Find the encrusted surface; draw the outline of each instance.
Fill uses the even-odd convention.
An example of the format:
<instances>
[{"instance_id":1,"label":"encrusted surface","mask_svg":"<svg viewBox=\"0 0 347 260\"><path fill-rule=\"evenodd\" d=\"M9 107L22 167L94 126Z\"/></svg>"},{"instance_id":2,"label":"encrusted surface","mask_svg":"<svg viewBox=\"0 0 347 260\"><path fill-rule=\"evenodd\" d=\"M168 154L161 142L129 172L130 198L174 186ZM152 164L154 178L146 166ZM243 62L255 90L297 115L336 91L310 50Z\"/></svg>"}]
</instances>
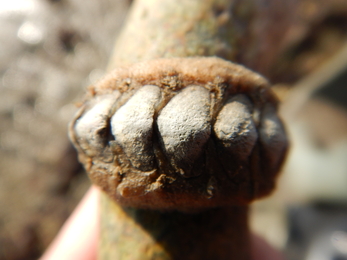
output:
<instances>
[{"instance_id":1,"label":"encrusted surface","mask_svg":"<svg viewBox=\"0 0 347 260\"><path fill-rule=\"evenodd\" d=\"M243 67L220 59L208 58L162 59L143 62L129 67L117 69L106 77L98 84L90 88L84 104L71 125L70 136L79 152L79 158L86 168L92 181L103 188L112 197L123 205L144 208L171 209L184 209L243 204L267 194L273 189L276 176L286 153L287 145L286 135L281 122L276 113L277 103L265 79Z\"/></svg>"}]
</instances>

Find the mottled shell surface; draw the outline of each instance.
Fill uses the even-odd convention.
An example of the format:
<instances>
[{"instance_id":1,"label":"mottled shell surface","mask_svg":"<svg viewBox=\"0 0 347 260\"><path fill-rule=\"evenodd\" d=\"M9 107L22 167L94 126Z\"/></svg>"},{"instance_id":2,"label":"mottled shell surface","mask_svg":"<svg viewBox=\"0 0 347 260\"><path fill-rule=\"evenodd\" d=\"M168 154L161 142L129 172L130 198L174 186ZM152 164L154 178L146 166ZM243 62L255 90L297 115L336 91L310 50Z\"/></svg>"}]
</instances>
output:
<instances>
[{"instance_id":1,"label":"mottled shell surface","mask_svg":"<svg viewBox=\"0 0 347 260\"><path fill-rule=\"evenodd\" d=\"M79 153L79 159L84 165L92 181L120 203L125 206L168 210L179 209L185 210L232 205L241 205L268 194L273 190L277 176L285 156L288 144L284 128L277 114L277 101L264 78L242 66L213 57L178 58L147 61L115 70L94 86L90 87L84 102L70 126L70 137Z\"/></svg>"}]
</instances>

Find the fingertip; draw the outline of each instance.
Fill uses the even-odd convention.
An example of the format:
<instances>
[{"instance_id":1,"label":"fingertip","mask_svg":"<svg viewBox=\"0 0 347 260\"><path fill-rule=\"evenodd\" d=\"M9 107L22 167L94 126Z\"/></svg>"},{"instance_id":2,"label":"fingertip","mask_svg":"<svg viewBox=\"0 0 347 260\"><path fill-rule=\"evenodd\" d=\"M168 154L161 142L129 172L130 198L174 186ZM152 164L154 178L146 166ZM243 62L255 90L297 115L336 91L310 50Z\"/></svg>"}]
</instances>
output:
<instances>
[{"instance_id":1,"label":"fingertip","mask_svg":"<svg viewBox=\"0 0 347 260\"><path fill-rule=\"evenodd\" d=\"M69 260L95 260L97 253L97 243L99 235L99 216L98 212L99 194L99 189L94 186L92 186L87 192L72 214L65 223L52 243L40 259L41 260L62 260L60 259Z\"/></svg>"},{"instance_id":2,"label":"fingertip","mask_svg":"<svg viewBox=\"0 0 347 260\"><path fill-rule=\"evenodd\" d=\"M251 253L252 251L252 259L255 260L285 260L285 259L281 253L277 250L271 246L262 238L258 236L253 234L251 240L252 248Z\"/></svg>"}]
</instances>

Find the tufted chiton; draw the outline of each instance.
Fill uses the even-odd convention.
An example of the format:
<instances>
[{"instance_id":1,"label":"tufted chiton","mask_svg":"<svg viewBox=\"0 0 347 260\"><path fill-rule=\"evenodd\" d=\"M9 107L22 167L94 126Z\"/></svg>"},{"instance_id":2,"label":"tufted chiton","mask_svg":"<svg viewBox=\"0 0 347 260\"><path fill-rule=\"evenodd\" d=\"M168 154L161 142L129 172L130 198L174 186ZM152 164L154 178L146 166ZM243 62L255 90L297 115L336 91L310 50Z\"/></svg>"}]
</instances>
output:
<instances>
[{"instance_id":1,"label":"tufted chiton","mask_svg":"<svg viewBox=\"0 0 347 260\"><path fill-rule=\"evenodd\" d=\"M125 206L168 210L173 209L205 208L218 206L239 205L268 194L273 190L275 180L286 154L288 143L283 125L277 114L277 100L265 79L242 66L213 57L201 57L197 58L177 58L152 60L117 69L108 75L96 85L90 87L83 104L70 126L70 137L78 151L80 160L84 165L92 181L120 203Z\"/></svg>"}]
</instances>

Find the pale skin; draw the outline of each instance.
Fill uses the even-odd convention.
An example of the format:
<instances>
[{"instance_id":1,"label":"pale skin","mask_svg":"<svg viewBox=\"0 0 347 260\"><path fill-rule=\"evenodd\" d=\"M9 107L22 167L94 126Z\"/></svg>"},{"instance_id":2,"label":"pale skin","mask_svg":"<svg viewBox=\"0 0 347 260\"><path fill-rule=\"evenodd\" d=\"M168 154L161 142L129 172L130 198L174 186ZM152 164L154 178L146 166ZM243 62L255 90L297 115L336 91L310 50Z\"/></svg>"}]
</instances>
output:
<instances>
[{"instance_id":1,"label":"pale skin","mask_svg":"<svg viewBox=\"0 0 347 260\"><path fill-rule=\"evenodd\" d=\"M41 258L39 260L58 260L62 259L69 260L97 260L97 249L99 229L98 204L100 191L97 187L92 186L85 195L75 210L63 226L57 236ZM284 260L281 254L270 246L265 240L256 235L252 235L252 254L254 260Z\"/></svg>"}]
</instances>

